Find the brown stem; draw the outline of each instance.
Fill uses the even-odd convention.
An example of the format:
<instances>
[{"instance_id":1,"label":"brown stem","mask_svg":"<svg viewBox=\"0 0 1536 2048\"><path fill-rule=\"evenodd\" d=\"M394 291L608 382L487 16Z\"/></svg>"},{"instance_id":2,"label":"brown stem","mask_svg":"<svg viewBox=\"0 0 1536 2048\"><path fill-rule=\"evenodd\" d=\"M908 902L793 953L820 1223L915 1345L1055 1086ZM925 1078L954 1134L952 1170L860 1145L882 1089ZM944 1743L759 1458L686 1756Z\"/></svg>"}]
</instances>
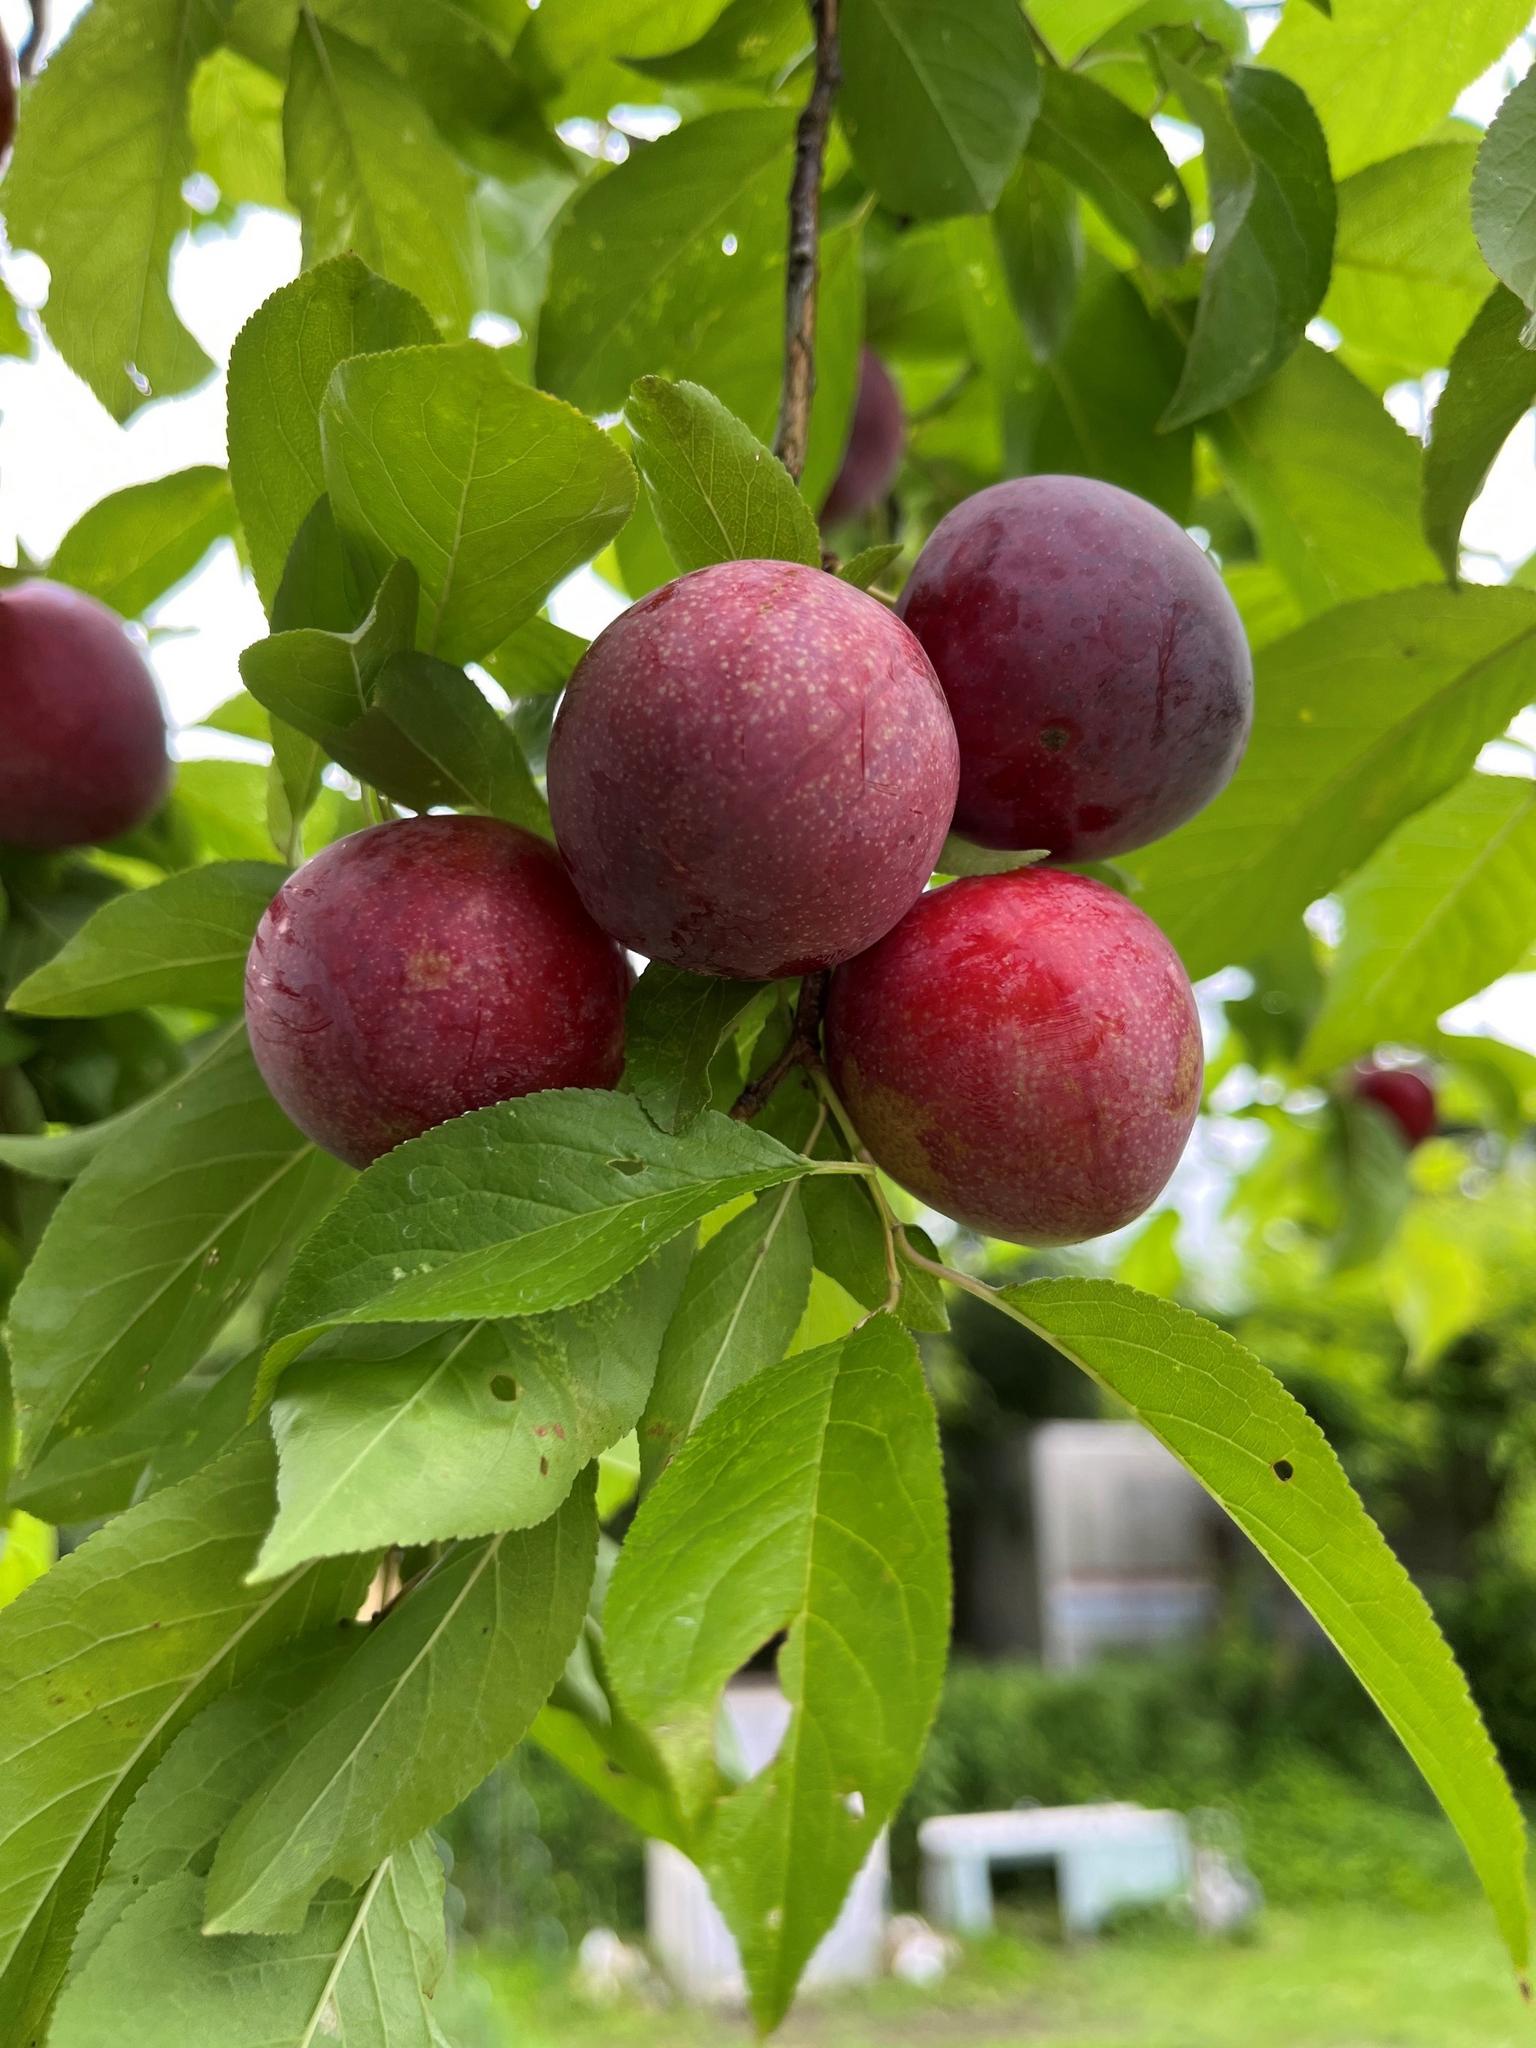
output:
<instances>
[{"instance_id":1,"label":"brown stem","mask_svg":"<svg viewBox=\"0 0 1536 2048\"><path fill-rule=\"evenodd\" d=\"M839 0L810 0L816 35L814 82L797 125L795 163L789 198L789 231L785 300L785 348L782 396L774 449L797 482L804 468L810 408L815 386L814 358L822 172L833 104L841 79L838 42Z\"/></svg>"},{"instance_id":2,"label":"brown stem","mask_svg":"<svg viewBox=\"0 0 1536 2048\"><path fill-rule=\"evenodd\" d=\"M47 30L47 0L31 0L31 29L19 52L18 59L19 71L23 77L30 77L34 70Z\"/></svg>"},{"instance_id":3,"label":"brown stem","mask_svg":"<svg viewBox=\"0 0 1536 2048\"><path fill-rule=\"evenodd\" d=\"M813 1063L819 1058L821 1024L825 1008L830 977L826 970L805 976L802 982L788 1042L764 1073L742 1090L730 1113L736 1120L750 1120L764 1107L787 1074L796 1066Z\"/></svg>"}]
</instances>

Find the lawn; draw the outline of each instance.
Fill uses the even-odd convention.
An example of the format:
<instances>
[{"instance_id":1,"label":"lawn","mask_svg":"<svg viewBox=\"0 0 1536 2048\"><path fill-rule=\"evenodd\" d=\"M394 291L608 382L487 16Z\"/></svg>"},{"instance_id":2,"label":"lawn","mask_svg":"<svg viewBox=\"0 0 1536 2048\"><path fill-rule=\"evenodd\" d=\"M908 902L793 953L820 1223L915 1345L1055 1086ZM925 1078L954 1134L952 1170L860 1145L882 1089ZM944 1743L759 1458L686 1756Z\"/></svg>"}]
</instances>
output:
<instances>
[{"instance_id":1,"label":"lawn","mask_svg":"<svg viewBox=\"0 0 1536 2048\"><path fill-rule=\"evenodd\" d=\"M1255 1937L1238 1943L1205 1943L1184 1932L1150 1927L1072 1951L1027 1930L978 1947L943 1985L925 1993L891 1983L803 2009L778 2037L783 2048L901 2048L901 2044L964 2044L964 2048L1518 2048L1536 2043L1536 2023L1522 2007L1484 1909L1467 1902L1435 1915L1358 1908L1267 1912ZM579 2001L562 1971L513 1955L482 1949L460 1953L456 1981L441 2001L450 2038L468 2048L734 2048L752 2038L740 2020L632 2005L597 2011Z\"/></svg>"}]
</instances>

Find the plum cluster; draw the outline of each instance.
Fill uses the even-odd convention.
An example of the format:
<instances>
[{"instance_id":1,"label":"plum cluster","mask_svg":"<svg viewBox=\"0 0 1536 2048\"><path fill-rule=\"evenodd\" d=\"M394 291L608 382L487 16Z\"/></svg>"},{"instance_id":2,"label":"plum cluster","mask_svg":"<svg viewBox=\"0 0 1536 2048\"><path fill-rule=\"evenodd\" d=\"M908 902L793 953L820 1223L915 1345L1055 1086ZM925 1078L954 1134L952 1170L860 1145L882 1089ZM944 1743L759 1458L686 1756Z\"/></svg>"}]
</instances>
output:
<instances>
[{"instance_id":1,"label":"plum cluster","mask_svg":"<svg viewBox=\"0 0 1536 2048\"><path fill-rule=\"evenodd\" d=\"M832 970L824 1049L833 1078L871 1156L915 1195L964 1223L1030 1244L1064 1244L1114 1228L1141 1213L1166 1183L1192 1128L1203 1075L1199 1021L1187 977L1163 934L1114 888L1059 866L1031 866L927 889L951 826L992 848L1040 851L1056 863L1127 851L1190 816L1222 788L1239 759L1251 716L1251 666L1239 621L1215 569L1172 520L1121 490L1078 477L1030 477L982 491L940 522L895 611L829 572L781 561L733 560L682 576L635 603L596 639L571 676L550 740L547 790L558 853L510 825L439 816L376 827L324 850L286 884L263 919L249 959L247 1009L254 1053L278 1101L319 1142L357 1164L454 1113L543 1086L612 1084L620 1073L629 952L700 974L762 981Z\"/></svg>"},{"instance_id":2,"label":"plum cluster","mask_svg":"<svg viewBox=\"0 0 1536 2048\"><path fill-rule=\"evenodd\" d=\"M895 610L831 573L783 561L733 560L681 576L633 605L593 642L570 679L550 739L548 793L556 846L488 817L433 815L379 825L328 846L289 879L263 916L247 963L246 1012L254 1055L277 1101L315 1141L358 1166L454 1114L546 1087L612 1087L621 1077L631 952L704 975L769 980L831 971L824 1049L833 1080L872 1158L921 1199L973 1227L1031 1244L1062 1244L1113 1229L1145 1210L1172 1173L1196 1114L1203 1072L1198 1017L1185 971L1160 931L1119 892L1065 864L1129 851L1192 816L1236 768L1252 713L1251 661L1234 608L1206 556L1162 512L1110 485L1074 477L1029 477L982 490L938 524ZM0 842L45 851L117 838L148 818L168 787L165 726L148 668L118 618L87 597L37 579L0 592ZM951 828L990 848L1042 855L1041 863L928 887Z\"/></svg>"}]
</instances>

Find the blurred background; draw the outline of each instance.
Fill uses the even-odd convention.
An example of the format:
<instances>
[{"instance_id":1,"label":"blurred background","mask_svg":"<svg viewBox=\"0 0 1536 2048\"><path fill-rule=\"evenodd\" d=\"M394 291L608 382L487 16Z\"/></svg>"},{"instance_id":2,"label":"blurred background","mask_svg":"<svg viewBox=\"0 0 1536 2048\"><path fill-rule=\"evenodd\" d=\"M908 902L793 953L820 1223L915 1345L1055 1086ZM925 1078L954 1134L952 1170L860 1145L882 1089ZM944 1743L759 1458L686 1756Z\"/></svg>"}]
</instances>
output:
<instances>
[{"instance_id":1,"label":"blurred background","mask_svg":"<svg viewBox=\"0 0 1536 2048\"><path fill-rule=\"evenodd\" d=\"M1278 1581L1171 1460L1047 1348L962 1299L949 1331L923 1340L945 1432L957 1591L956 1661L921 1772L889 1842L891 1902L900 1918L881 1934L896 1974L807 2005L783 2036L790 2043L963 2042L1017 2048L1500 2048L1531 2036L1456 1841L1368 1700ZM1322 902L1288 952L1201 985L1209 1064L1205 1111L1186 1162L1152 1217L1083 1253L1031 1259L922 1215L952 1261L999 1280L1077 1269L1111 1274L1208 1314L1264 1358L1314 1414L1450 1636L1518 1791L1536 1798L1536 957L1442 1018L1428 1043L1379 1049L1371 1068L1325 1088L1294 1085L1295 1058L1321 997L1317 952L1338 936L1338 906ZM736 2037L733 2016L678 2004L645 1958L646 1860L642 1839L529 1744L461 1809L448 1830L461 1954L442 2023L466 2044L706 2043ZM36 258L2 257L0 270L22 309L22 352L0 356L0 556L46 555L79 514L109 490L224 457L222 379L147 408L120 429L51 351L26 311L44 302L48 274ZM957 1944L938 1930L922 1881L918 1829L930 1817L1107 1802L1176 1811L1217 1883L1201 1929L1184 1891L1112 1911L1093 1941L1064 1941L1049 1867L995 1872L996 1931ZM230 762L255 762L256 748L199 723L239 687L237 656L265 625L232 543L223 540L150 618L151 653L189 760L199 760L228 809ZM183 239L172 275L178 312L217 361L258 302L299 269L299 226L288 215L250 205ZM1466 526L1466 574L1502 582L1536 555L1536 444L1528 415L1506 445ZM590 635L626 601L589 570L559 592L551 616ZM1458 116L1481 127L1533 58L1529 34L1459 102ZM606 152L668 124L656 106L612 109L604 131L565 139ZM1442 379L1437 372L1385 392L1399 424L1422 436ZM1533 773L1536 721L1528 712L1484 764L1508 775ZM1256 48L1280 10L1247 9ZM16 41L27 11L5 0L0 15ZM485 319L485 339L516 343L507 321ZM64 33L78 6L55 4L50 35Z\"/></svg>"}]
</instances>

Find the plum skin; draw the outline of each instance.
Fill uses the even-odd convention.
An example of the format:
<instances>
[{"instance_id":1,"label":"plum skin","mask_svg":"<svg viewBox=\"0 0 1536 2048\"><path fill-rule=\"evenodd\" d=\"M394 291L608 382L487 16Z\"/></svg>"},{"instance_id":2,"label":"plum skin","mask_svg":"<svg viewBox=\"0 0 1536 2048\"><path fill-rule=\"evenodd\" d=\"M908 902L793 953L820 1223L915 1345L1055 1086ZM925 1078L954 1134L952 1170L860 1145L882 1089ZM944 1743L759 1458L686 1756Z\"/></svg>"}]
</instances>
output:
<instances>
[{"instance_id":1,"label":"plum skin","mask_svg":"<svg viewBox=\"0 0 1536 2048\"><path fill-rule=\"evenodd\" d=\"M581 906L553 848L528 832L487 817L431 815L373 826L324 847L283 885L257 927L246 969L246 1015L253 1055L272 1095L301 1132L351 1165L364 1166L393 1146L463 1112L548 1087L612 1087L622 1070L624 1011L632 976L623 952L598 930Z\"/></svg>"},{"instance_id":2,"label":"plum skin","mask_svg":"<svg viewBox=\"0 0 1536 2048\"><path fill-rule=\"evenodd\" d=\"M1152 505L1108 483L1074 476L1035 476L1003 482L974 494L941 519L918 559L897 608L925 646L947 695L961 746L961 777L954 829L984 846L1043 849L1063 860L1101 859L1140 848L1193 816L1225 788L1242 757L1252 722L1252 662L1240 619L1215 567L1176 523Z\"/></svg>"},{"instance_id":3,"label":"plum skin","mask_svg":"<svg viewBox=\"0 0 1536 2048\"><path fill-rule=\"evenodd\" d=\"M901 397L883 361L867 345L861 352L859 381L843 460L822 507L821 523L829 527L870 511L887 497L901 467L906 441L906 419Z\"/></svg>"},{"instance_id":4,"label":"plum skin","mask_svg":"<svg viewBox=\"0 0 1536 2048\"><path fill-rule=\"evenodd\" d=\"M1353 1081L1353 1090L1357 1098L1373 1102L1390 1117L1408 1149L1412 1150L1434 1134L1439 1120L1434 1090L1422 1075L1405 1068L1384 1068L1368 1062L1357 1069Z\"/></svg>"},{"instance_id":5,"label":"plum skin","mask_svg":"<svg viewBox=\"0 0 1536 2048\"><path fill-rule=\"evenodd\" d=\"M918 643L888 608L819 569L780 561L734 560L687 573L640 600L600 634L575 669L555 723L548 756L548 792L556 839L582 900L601 928L639 953L700 974L768 980L827 967L865 949L891 927L924 888L949 827L959 767L954 732L941 690Z\"/></svg>"},{"instance_id":6,"label":"plum skin","mask_svg":"<svg viewBox=\"0 0 1536 2048\"><path fill-rule=\"evenodd\" d=\"M164 800L170 784L166 723L152 674L121 619L98 601L64 585L32 578L0 592L0 843L43 853L112 840L146 822Z\"/></svg>"},{"instance_id":7,"label":"plum skin","mask_svg":"<svg viewBox=\"0 0 1536 2048\"><path fill-rule=\"evenodd\" d=\"M924 896L885 940L832 976L826 1042L831 1078L875 1162L929 1206L989 1235L1035 1246L1065 1245L1119 1228L1144 1212L1165 1186L1185 1147L1198 1109L1204 1067L1199 1017L1188 979L1168 939L1140 910L1101 882L1039 867L1001 875L958 880Z\"/></svg>"}]
</instances>

